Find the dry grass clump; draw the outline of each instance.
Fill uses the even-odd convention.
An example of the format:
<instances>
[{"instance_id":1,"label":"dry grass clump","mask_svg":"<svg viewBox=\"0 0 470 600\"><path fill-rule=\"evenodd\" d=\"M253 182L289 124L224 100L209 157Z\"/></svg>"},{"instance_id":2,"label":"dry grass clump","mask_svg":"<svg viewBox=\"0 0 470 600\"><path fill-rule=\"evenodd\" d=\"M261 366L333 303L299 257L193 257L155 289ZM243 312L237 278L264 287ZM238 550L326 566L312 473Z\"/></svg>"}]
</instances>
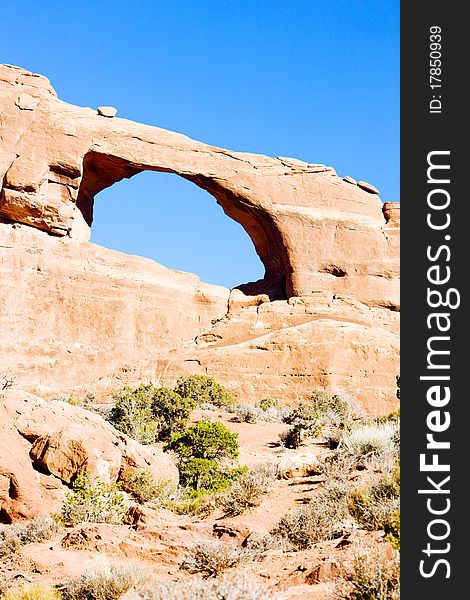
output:
<instances>
[{"instance_id":1,"label":"dry grass clump","mask_svg":"<svg viewBox=\"0 0 470 600\"><path fill-rule=\"evenodd\" d=\"M238 515L248 508L258 506L262 496L268 493L276 476L274 467L270 465L262 465L255 468L242 476L234 482L227 492L221 495L218 500L218 504L222 507L226 514L232 516Z\"/></svg>"},{"instance_id":2,"label":"dry grass clump","mask_svg":"<svg viewBox=\"0 0 470 600\"><path fill-rule=\"evenodd\" d=\"M38 517L34 519L9 525L0 525L0 557L5 557L14 553L19 550L22 545L44 541L48 539L58 532L60 527L51 517Z\"/></svg>"},{"instance_id":3,"label":"dry grass clump","mask_svg":"<svg viewBox=\"0 0 470 600\"><path fill-rule=\"evenodd\" d=\"M287 540L294 550L307 549L318 542L336 538L342 533L341 521L348 517L347 500L349 488L347 484L338 482L329 482L317 495L313 497L309 504L291 514L286 515L280 520L271 533Z\"/></svg>"},{"instance_id":4,"label":"dry grass clump","mask_svg":"<svg viewBox=\"0 0 470 600\"><path fill-rule=\"evenodd\" d=\"M271 600L273 597L270 591L247 577L239 576L229 580L225 579L220 580L214 579L211 580L203 579L199 576L195 576L188 580L183 582L160 582L154 585L149 589L136 595L131 597L131 600Z\"/></svg>"},{"instance_id":5,"label":"dry grass clump","mask_svg":"<svg viewBox=\"0 0 470 600\"><path fill-rule=\"evenodd\" d=\"M359 459L367 457L393 454L396 450L396 436L398 425L394 422L389 421L384 423L371 423L353 429L344 433L340 442L340 446L349 454Z\"/></svg>"},{"instance_id":6,"label":"dry grass clump","mask_svg":"<svg viewBox=\"0 0 470 600\"><path fill-rule=\"evenodd\" d=\"M19 587L11 588L2 595L2 600L60 600L61 596L59 592L46 584L38 583L32 583Z\"/></svg>"},{"instance_id":7,"label":"dry grass clump","mask_svg":"<svg viewBox=\"0 0 470 600\"><path fill-rule=\"evenodd\" d=\"M379 550L374 551L365 549L356 551L351 566L346 567L348 584L338 591L338 597L344 600L398 600L400 596L399 567L399 556L396 552L392 560Z\"/></svg>"},{"instance_id":8,"label":"dry grass clump","mask_svg":"<svg viewBox=\"0 0 470 600\"><path fill-rule=\"evenodd\" d=\"M203 541L196 543L188 555L181 564L180 568L195 573L202 573L207 577L217 577L225 571L238 565L249 558L250 554L244 550L232 545L216 541Z\"/></svg>"},{"instance_id":9,"label":"dry grass clump","mask_svg":"<svg viewBox=\"0 0 470 600\"><path fill-rule=\"evenodd\" d=\"M117 600L131 589L138 589L144 586L150 580L150 575L148 571L139 565L131 563L111 564L104 562L101 565L94 569L84 571L81 576L66 583L61 589L63 600Z\"/></svg>"}]
</instances>

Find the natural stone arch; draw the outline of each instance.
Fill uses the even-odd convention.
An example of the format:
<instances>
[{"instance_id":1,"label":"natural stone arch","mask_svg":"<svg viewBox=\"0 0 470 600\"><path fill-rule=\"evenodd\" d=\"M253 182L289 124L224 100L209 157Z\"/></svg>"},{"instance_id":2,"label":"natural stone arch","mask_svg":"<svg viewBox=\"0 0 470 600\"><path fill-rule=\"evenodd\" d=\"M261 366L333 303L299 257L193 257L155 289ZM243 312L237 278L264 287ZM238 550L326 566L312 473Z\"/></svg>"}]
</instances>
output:
<instances>
[{"instance_id":1,"label":"natural stone arch","mask_svg":"<svg viewBox=\"0 0 470 600\"><path fill-rule=\"evenodd\" d=\"M236 152L202 143L177 133L119 118L105 118L92 109L73 106L59 100L47 79L13 66L0 66L0 87L3 91L2 110L7 116L0 158L0 217L30 225L58 235L85 241L89 239L93 195L115 182L144 170L151 170L175 173L202 187L214 196L227 214L243 226L252 240L266 270L261 290L248 290L252 293L274 287L270 297L308 297L320 291L350 296L367 305L397 309L399 302L399 239L396 227L384 213L376 188L348 177L341 179L332 168L295 159Z\"/></svg>"},{"instance_id":2,"label":"natural stone arch","mask_svg":"<svg viewBox=\"0 0 470 600\"><path fill-rule=\"evenodd\" d=\"M95 195L125 178L130 178L144 171L166 172L176 174L193 183L213 196L218 204L222 207L224 213L242 226L250 238L265 269L265 274L262 280L237 286L247 293L255 294L266 293L272 300L287 299L286 282L286 274L290 271L287 250L283 243L282 236L271 215L260 207L252 204L244 196L239 196L216 179L200 174L188 174L182 171L156 165L148 166L134 164L122 158L105 154L92 150L85 154L83 161L83 168L76 203L88 227L92 226Z\"/></svg>"}]
</instances>

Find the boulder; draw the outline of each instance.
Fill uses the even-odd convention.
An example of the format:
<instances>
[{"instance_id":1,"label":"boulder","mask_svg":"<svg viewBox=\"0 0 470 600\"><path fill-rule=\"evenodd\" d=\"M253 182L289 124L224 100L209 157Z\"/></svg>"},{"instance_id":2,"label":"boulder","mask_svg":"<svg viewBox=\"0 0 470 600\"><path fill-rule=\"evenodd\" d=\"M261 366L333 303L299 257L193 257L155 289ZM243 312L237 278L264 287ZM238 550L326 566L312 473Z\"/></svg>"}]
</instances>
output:
<instances>
[{"instance_id":1,"label":"boulder","mask_svg":"<svg viewBox=\"0 0 470 600\"><path fill-rule=\"evenodd\" d=\"M10 389L0 395L0 408L2 419L2 443L0 451L0 500L1 504L0 521L9 522L17 518L26 518L59 510L68 484L80 473L87 471L107 484L114 482L130 469L149 470L155 479L178 481L178 471L168 456L155 446L143 446L116 430L98 415L86 410L61 401L48 402L26 392Z\"/></svg>"}]
</instances>

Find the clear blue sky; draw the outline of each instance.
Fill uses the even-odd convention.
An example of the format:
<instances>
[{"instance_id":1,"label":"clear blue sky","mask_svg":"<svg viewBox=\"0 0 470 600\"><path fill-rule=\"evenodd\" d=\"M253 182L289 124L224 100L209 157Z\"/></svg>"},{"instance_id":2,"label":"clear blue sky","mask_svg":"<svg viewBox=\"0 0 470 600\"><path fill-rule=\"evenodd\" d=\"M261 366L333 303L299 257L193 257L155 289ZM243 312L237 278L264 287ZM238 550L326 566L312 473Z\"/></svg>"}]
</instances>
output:
<instances>
[{"instance_id":1,"label":"clear blue sky","mask_svg":"<svg viewBox=\"0 0 470 600\"><path fill-rule=\"evenodd\" d=\"M24 0L2 4L1 60L48 76L62 99L81 106L116 105L119 116L177 131L202 141L234 150L289 156L334 166L339 174L369 181L380 189L382 201L399 201L399 0L227 0L53 1ZM226 217L210 195L177 176L160 173L144 173L102 192L96 197L92 242L154 259L166 266L199 274L204 281L231 286L261 277L263 268L245 231Z\"/></svg>"}]
</instances>

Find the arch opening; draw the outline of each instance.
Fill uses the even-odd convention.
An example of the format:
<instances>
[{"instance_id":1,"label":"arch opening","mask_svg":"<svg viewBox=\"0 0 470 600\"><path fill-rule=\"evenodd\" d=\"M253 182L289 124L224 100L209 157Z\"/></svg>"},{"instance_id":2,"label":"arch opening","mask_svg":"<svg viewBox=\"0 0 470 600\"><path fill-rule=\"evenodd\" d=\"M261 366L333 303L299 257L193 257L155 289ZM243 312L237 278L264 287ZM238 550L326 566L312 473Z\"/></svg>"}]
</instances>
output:
<instances>
[{"instance_id":1,"label":"arch opening","mask_svg":"<svg viewBox=\"0 0 470 600\"><path fill-rule=\"evenodd\" d=\"M202 237L215 237L211 250L213 264L222 263L226 254L220 251L232 243L236 244L235 255L238 264L231 261L234 278L206 276L203 270L191 266L194 262L168 260L166 252L158 252L158 247L148 251L143 244L136 246L108 241L109 237L93 228L93 241L105 246L129 253L137 254L151 258L170 268L197 273L203 281L240 289L247 295L267 294L271 300L286 299L287 252L278 251L284 248L279 232L269 215L242 197L224 187L214 178L177 172L168 168L134 164L125 159L92 151L84 157L83 174L77 198L77 206L88 226L92 226L95 210L95 198L99 193L124 179L129 179L144 171L154 171L168 173L180 176L172 178L181 184L183 179L189 181L212 196L230 219L238 223L250 239L250 243L235 224L225 225L221 228L221 236L213 235L217 225L217 218L210 218L214 226L201 227ZM129 189L114 187L113 192L121 191L121 217L124 222L124 228L135 227L143 229L142 236L153 237L143 226L141 216L133 223L132 215L141 214L142 208L138 203L138 198L129 198ZM191 209L192 218L198 215L206 203L204 196L191 190L186 190L186 208L188 197L198 206ZM100 198L100 204L109 199L110 203L105 211L113 210L111 202L116 194L109 191L108 198ZM151 190L153 202L155 188L160 191L153 180L146 190L148 196ZM194 253L196 242L185 249L189 254ZM146 214L145 226L154 218L152 214ZM246 273L251 271L252 281L246 282ZM253 259L253 245L260 261ZM172 208L175 197L166 199ZM158 197L156 210L161 209ZM177 204L181 204L181 198L177 198ZM142 179L137 177L132 183ZM172 230L170 221L168 230ZM100 216L100 223L105 220Z\"/></svg>"}]
</instances>

